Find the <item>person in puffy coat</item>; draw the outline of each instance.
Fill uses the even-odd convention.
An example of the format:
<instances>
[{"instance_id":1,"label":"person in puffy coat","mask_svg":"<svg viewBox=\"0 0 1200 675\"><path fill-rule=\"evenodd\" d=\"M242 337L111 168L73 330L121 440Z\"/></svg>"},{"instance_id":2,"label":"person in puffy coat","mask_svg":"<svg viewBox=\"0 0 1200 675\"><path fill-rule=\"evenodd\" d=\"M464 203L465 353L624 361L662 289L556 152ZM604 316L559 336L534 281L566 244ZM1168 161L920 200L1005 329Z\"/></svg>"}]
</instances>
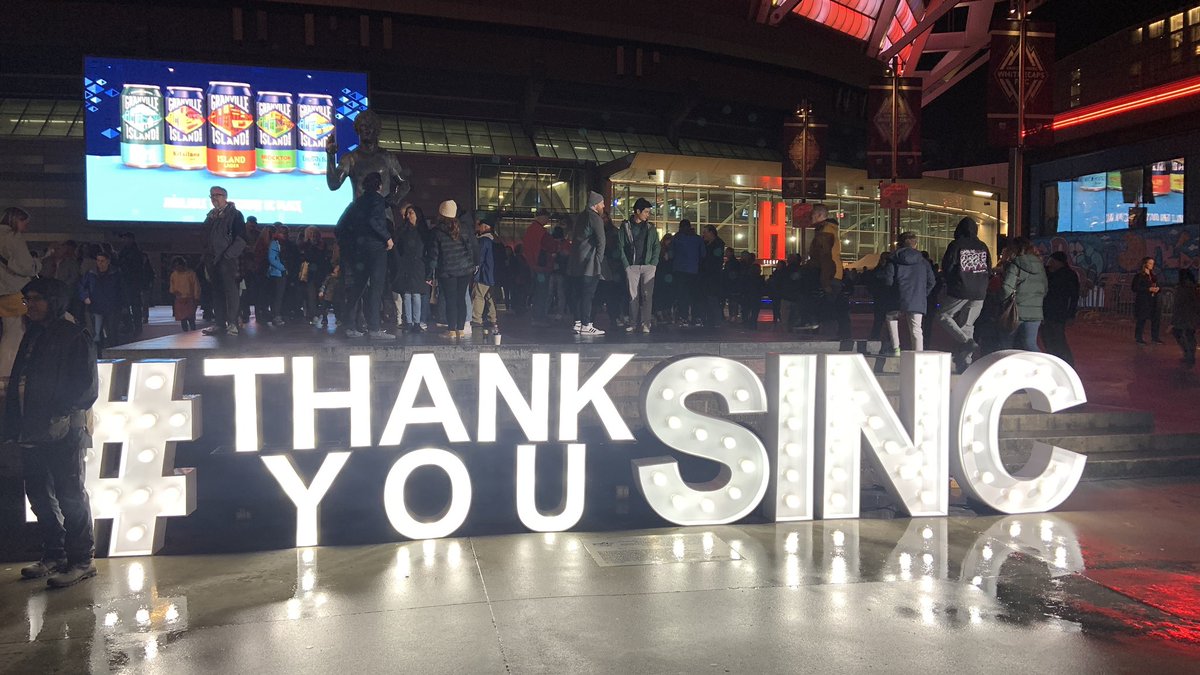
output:
<instances>
[{"instance_id":1,"label":"person in puffy coat","mask_svg":"<svg viewBox=\"0 0 1200 675\"><path fill-rule=\"evenodd\" d=\"M1048 288L1048 280L1042 260L1029 238L1019 237L1012 242L1012 260L1005 269L1002 289L1004 299L1014 295L1020 322L1016 330L1012 335L1013 347L1027 351L1040 351L1037 342L1037 335L1044 316L1043 304Z\"/></svg>"},{"instance_id":2,"label":"person in puffy coat","mask_svg":"<svg viewBox=\"0 0 1200 675\"><path fill-rule=\"evenodd\" d=\"M450 199L439 205L439 215L432 247L427 252L427 279L437 279L439 295L445 303L448 337L456 340L463 337L466 320L466 292L478 265L479 255L476 237L462 231L457 216L457 204Z\"/></svg>"},{"instance_id":3,"label":"person in puffy coat","mask_svg":"<svg viewBox=\"0 0 1200 675\"><path fill-rule=\"evenodd\" d=\"M900 234L898 250L889 260L883 272L885 285L894 289L895 308L888 312L886 316L891 342L891 355L899 355L899 319L902 314L906 316L915 352L924 350L923 318L928 310L928 297L936 282L932 268L917 249L918 237L913 231Z\"/></svg>"}]
</instances>

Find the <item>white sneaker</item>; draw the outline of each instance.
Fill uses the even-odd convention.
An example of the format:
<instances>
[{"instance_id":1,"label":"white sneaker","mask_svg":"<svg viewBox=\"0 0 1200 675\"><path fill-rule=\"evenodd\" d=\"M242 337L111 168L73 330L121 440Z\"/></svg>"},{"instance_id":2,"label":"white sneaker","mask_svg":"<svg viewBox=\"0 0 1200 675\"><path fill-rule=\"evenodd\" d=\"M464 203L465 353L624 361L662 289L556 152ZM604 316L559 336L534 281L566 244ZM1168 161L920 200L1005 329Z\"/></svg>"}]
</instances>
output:
<instances>
[{"instance_id":1,"label":"white sneaker","mask_svg":"<svg viewBox=\"0 0 1200 675\"><path fill-rule=\"evenodd\" d=\"M642 333L644 334L648 334L652 331L650 325L643 325L642 328Z\"/></svg>"},{"instance_id":2,"label":"white sneaker","mask_svg":"<svg viewBox=\"0 0 1200 675\"><path fill-rule=\"evenodd\" d=\"M581 332L582 326L582 322L580 321L575 321L573 327L573 331L577 334Z\"/></svg>"},{"instance_id":3,"label":"white sneaker","mask_svg":"<svg viewBox=\"0 0 1200 675\"><path fill-rule=\"evenodd\" d=\"M463 329L459 332L461 336L467 336L471 335L471 324L466 324Z\"/></svg>"},{"instance_id":4,"label":"white sneaker","mask_svg":"<svg viewBox=\"0 0 1200 675\"><path fill-rule=\"evenodd\" d=\"M581 327L580 332L579 330L580 335L589 336L597 336L604 335L605 331L597 328L592 324L589 323Z\"/></svg>"}]
</instances>

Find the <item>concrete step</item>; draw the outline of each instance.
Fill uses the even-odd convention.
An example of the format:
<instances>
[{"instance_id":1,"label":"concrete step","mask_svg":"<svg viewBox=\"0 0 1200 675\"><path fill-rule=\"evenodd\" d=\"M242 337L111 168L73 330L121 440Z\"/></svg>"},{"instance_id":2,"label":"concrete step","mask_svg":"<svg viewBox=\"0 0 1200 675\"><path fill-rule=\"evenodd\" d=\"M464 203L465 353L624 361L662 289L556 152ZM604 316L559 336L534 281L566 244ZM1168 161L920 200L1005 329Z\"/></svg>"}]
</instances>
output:
<instances>
[{"instance_id":1,"label":"concrete step","mask_svg":"<svg viewBox=\"0 0 1200 675\"><path fill-rule=\"evenodd\" d=\"M1200 450L1194 444L1191 449L1173 451L1163 451L1151 454L1136 452L1119 452L1090 455L1083 476L1084 480L1120 479L1165 476L1200 476Z\"/></svg>"},{"instance_id":2,"label":"concrete step","mask_svg":"<svg viewBox=\"0 0 1200 675\"><path fill-rule=\"evenodd\" d=\"M1007 404L1000 418L1000 438L1037 438L1045 436L1067 437L1112 434L1152 434L1154 430L1153 413L1092 405L1086 405L1051 414L1032 410L1026 397L1023 408L1020 401Z\"/></svg>"},{"instance_id":3,"label":"concrete step","mask_svg":"<svg viewBox=\"0 0 1200 675\"><path fill-rule=\"evenodd\" d=\"M1028 457L1034 442L1042 442L1091 456L1119 453L1133 453L1148 457L1164 453L1193 452L1200 454L1200 434L1143 434L1110 434L1063 436L1047 436L1035 438L1013 438L1001 439L1001 456L1007 465L1010 460L1022 464Z\"/></svg>"}]
</instances>

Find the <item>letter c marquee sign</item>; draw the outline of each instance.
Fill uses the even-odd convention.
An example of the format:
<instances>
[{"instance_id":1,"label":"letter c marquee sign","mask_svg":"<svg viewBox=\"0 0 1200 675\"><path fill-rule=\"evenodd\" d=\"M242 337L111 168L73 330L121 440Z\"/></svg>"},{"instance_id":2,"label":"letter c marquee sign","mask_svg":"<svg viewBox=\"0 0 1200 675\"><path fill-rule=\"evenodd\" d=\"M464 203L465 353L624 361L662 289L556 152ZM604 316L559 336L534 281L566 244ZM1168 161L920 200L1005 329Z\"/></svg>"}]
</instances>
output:
<instances>
[{"instance_id":1,"label":"letter c marquee sign","mask_svg":"<svg viewBox=\"0 0 1200 675\"><path fill-rule=\"evenodd\" d=\"M1087 457L1061 448L1035 443L1032 457L1020 471L1010 474L1001 460L998 436L1001 409L1011 394L1024 389L1036 411L1054 412L1087 402L1081 381L1067 363L1045 354L1009 350L983 357L951 385L949 354L906 351L901 358L900 406L895 410L861 354L768 354L765 381L743 363L718 356L684 356L656 365L641 389L641 410L646 432L675 453L695 456L721 466L715 478L702 484L685 481L674 455L635 459L632 468L637 486L650 507L665 520L681 525L706 526L739 521L761 505L769 519L783 521L859 517L860 467L865 457L903 511L913 517L946 516L951 475L972 499L1004 514L1038 513L1056 508L1073 492L1081 477ZM455 446L496 442L499 401L511 411L524 441L516 445L515 512L524 527L540 533L574 528L584 514L587 439L579 436L579 415L591 405L609 444L638 442L605 387L635 356L611 353L581 383L579 354L532 354L524 391L498 353L479 353L475 427L470 431L434 354L413 355L390 411L372 410L372 357L348 356L348 391L317 391L314 357L207 358L202 365L206 377L231 379L234 394L233 445L237 453L258 454L262 445L261 375L292 375L292 453L318 452L317 409L348 409L350 424L347 448L326 452L315 476L306 485L289 454L259 455L262 463L297 509L296 546L318 546L320 504L355 450L370 447L404 447L406 431L415 424L442 428L449 448L423 443L399 456L386 476L381 502L389 523L405 538L422 539L452 536L466 520L473 498L473 479ZM114 519L109 556L154 554L163 544L162 518L187 516L195 509L197 470L174 468L175 444L201 438L200 396L182 396L181 359L132 363L128 396L118 397L111 391L115 362L100 362L101 400L95 405L96 429L87 457L87 484L96 517ZM435 467L449 478L448 507L432 518L417 517L404 503L407 479L420 467ZM539 444L563 443L565 462L562 499L550 513L535 506L535 462ZM101 477L99 456L105 444L121 444L118 478ZM722 399L728 415L703 415L686 404L697 393ZM762 435L736 421L748 414L766 415ZM372 438L372 418L387 412L380 438ZM423 389L431 405L416 405Z\"/></svg>"}]
</instances>

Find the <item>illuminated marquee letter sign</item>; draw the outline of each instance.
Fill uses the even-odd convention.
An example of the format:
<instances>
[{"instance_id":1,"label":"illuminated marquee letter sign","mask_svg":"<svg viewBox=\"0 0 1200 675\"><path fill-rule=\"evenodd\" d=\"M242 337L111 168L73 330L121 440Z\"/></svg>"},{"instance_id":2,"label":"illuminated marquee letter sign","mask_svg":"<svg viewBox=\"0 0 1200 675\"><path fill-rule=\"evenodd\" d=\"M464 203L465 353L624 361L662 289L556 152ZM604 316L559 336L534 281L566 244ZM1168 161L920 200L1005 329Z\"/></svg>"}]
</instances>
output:
<instances>
[{"instance_id":1,"label":"illuminated marquee letter sign","mask_svg":"<svg viewBox=\"0 0 1200 675\"><path fill-rule=\"evenodd\" d=\"M423 539L453 536L467 521L477 494L474 483L497 475L472 476L466 457L512 456L512 472L497 474L514 483L513 501L505 505L528 530L551 533L576 527L588 506L586 463L604 460L601 451L588 456L588 444L639 443L632 476L649 506L669 523L706 526L736 522L760 507L775 522L859 517L860 470L865 458L902 511L911 516L945 516L951 474L974 500L1004 514L1040 513L1060 505L1079 483L1087 457L1064 449L1037 443L1026 467L1010 473L1001 461L998 434L1002 405L1016 391L1026 390L1035 409L1050 413L1086 402L1081 380L1065 362L1045 354L1011 351L980 358L951 387L949 354L906 352L901 357L899 405L894 407L861 354L770 354L763 378L746 364L720 356L684 356L655 364L639 391L642 428L631 429L621 410L632 402L614 398L608 387L634 358L634 354L607 354L585 374L579 353L525 354L523 364L494 353L479 354L473 418L460 381L453 390L434 354L412 355L389 410L373 399L372 356L358 353L328 367L346 369L348 386L334 392L319 389L316 358L306 356L205 359L203 367L208 388L233 385L233 449L240 454L261 452L263 415L279 415L278 403L264 410L260 375L290 377L291 419L278 428L291 432L290 445L273 447L261 456L262 465L296 509L296 546L320 545L320 507L356 452L397 452L373 499L401 537ZM182 360L155 360L132 364L128 396L116 399L112 387L115 362L99 363L101 399L95 404L96 430L86 458L86 483L97 517L115 520L109 555L150 555L162 545L163 518L186 516L196 508L196 471L174 469L175 444L201 437L199 397L182 396ZM442 512L426 518L410 511L403 497L411 475L424 466L446 473L450 486ZM536 504L538 452L564 452L561 498L547 510ZM405 430L414 424L439 426L449 447L405 446ZM679 467L680 454L712 462L717 476L704 484L685 481ZM323 437L318 411L341 409L349 419L347 438ZM497 447L501 403L521 438L506 448ZM102 452L120 444L118 477L101 477ZM314 476L302 478L294 453L321 453ZM591 407L603 431L580 434L580 417ZM386 420L377 439L372 437L372 420ZM701 413L697 402L715 403Z\"/></svg>"}]
</instances>

